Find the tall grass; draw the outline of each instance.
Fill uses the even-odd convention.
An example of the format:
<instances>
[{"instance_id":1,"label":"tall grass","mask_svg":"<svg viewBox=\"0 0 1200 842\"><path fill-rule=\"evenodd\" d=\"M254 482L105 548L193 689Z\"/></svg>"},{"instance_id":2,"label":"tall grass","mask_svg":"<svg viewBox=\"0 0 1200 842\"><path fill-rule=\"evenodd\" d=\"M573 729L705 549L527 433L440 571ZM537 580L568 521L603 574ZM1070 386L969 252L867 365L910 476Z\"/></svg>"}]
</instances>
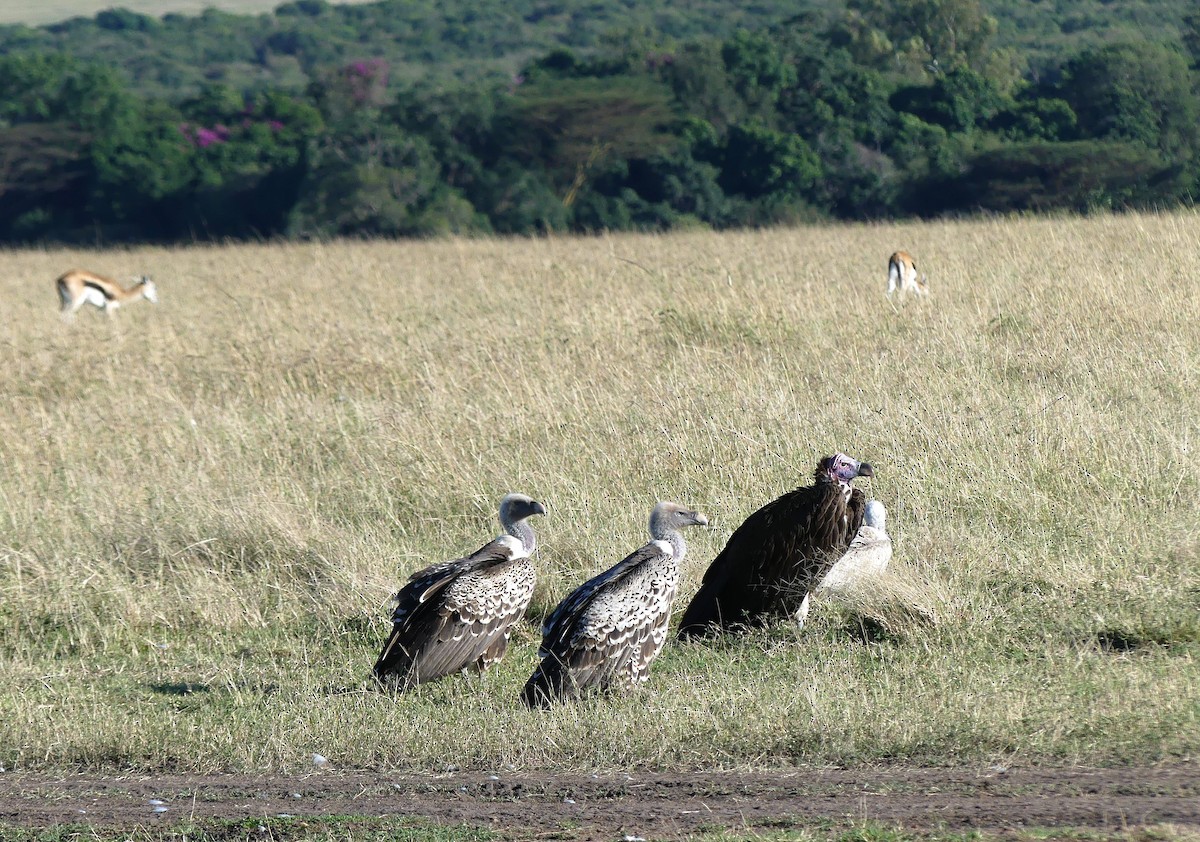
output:
<instances>
[{"instance_id":1,"label":"tall grass","mask_svg":"<svg viewBox=\"0 0 1200 842\"><path fill-rule=\"evenodd\" d=\"M9 678L0 689L0 763L12 765L208 769L300 768L316 750L342 765L410 768L683 766L985 760L1140 762L1194 754L1200 745L1200 522L1192 446L1200 420L1200 216L1181 214L649 236L0 253L6 317L0 325L0 659ZM786 627L712 645L668 646L644 693L536 714L514 701L535 660L537 618L574 586L646 540L646 518L656 499L676 499L705 511L715 527L691 534L683 600L741 519L786 489L807 482L818 456L840 449L874 463L878 475L865 488L888 505L897 561L939 618L936 625L865 627L860 612L825 602L800 632ZM497 671L474 680L450 679L402 697L356 692L388 628L386 598L413 569L472 550L496 532L495 503L513 489L543 500L534 615ZM59 324L51 280L72 264L115 276L152 273L163 301ZM930 276L930 300L890 303L884 296L886 256L906 247Z\"/></svg>"}]
</instances>

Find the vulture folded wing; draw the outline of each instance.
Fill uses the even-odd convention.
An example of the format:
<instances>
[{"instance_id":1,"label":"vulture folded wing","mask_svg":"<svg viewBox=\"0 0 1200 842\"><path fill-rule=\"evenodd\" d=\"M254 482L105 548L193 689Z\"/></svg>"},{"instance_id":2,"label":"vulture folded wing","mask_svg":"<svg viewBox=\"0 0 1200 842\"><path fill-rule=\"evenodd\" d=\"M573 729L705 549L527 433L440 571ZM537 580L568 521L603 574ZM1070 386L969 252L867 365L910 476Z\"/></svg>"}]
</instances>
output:
<instances>
[{"instance_id":1,"label":"vulture folded wing","mask_svg":"<svg viewBox=\"0 0 1200 842\"><path fill-rule=\"evenodd\" d=\"M890 562L892 555L892 542L886 532L864 524L859 530L846 553L838 560L821 581L817 588L817 592L843 590L867 578L883 573Z\"/></svg>"},{"instance_id":2,"label":"vulture folded wing","mask_svg":"<svg viewBox=\"0 0 1200 842\"><path fill-rule=\"evenodd\" d=\"M605 572L586 582L564 599L547 620L543 628L543 641L538 653L542 660L522 692L523 701L534 706L544 706L555 698L575 697L589 688L603 687L622 671L629 672L631 659L644 648L649 629L645 619L630 609L622 585L643 566L660 561L671 554L670 545L656 541L642 547Z\"/></svg>"},{"instance_id":3,"label":"vulture folded wing","mask_svg":"<svg viewBox=\"0 0 1200 842\"><path fill-rule=\"evenodd\" d=\"M660 555L664 550L652 542L640 548L606 571L585 582L563 599L543 624L543 640L539 653L563 650L572 646L581 627L580 620L601 593L627 577L640 565Z\"/></svg>"},{"instance_id":4,"label":"vulture folded wing","mask_svg":"<svg viewBox=\"0 0 1200 842\"><path fill-rule=\"evenodd\" d=\"M433 565L415 573L396 596L396 607L393 613L393 629L374 668L374 674L379 677L391 674L401 675L412 684L452 673L477 660L524 610L528 602L520 600L520 595L486 587L487 572L513 561L515 541L503 536L467 557Z\"/></svg>"},{"instance_id":5,"label":"vulture folded wing","mask_svg":"<svg viewBox=\"0 0 1200 842\"><path fill-rule=\"evenodd\" d=\"M502 656L512 624L524 614L529 601L516 594L493 591L483 592L478 588L454 588L447 588L447 597L441 604L425 635L425 642L414 665L419 680L431 680L471 666L485 666Z\"/></svg>"},{"instance_id":6,"label":"vulture folded wing","mask_svg":"<svg viewBox=\"0 0 1200 842\"><path fill-rule=\"evenodd\" d=\"M848 503L840 486L831 482L793 490L755 512L736 530L704 576L703 584L683 614L678 635L682 638L705 634L714 627L764 622L769 616L788 613L788 603L799 604L806 594L844 552L862 522L865 497L855 488Z\"/></svg>"}]
</instances>

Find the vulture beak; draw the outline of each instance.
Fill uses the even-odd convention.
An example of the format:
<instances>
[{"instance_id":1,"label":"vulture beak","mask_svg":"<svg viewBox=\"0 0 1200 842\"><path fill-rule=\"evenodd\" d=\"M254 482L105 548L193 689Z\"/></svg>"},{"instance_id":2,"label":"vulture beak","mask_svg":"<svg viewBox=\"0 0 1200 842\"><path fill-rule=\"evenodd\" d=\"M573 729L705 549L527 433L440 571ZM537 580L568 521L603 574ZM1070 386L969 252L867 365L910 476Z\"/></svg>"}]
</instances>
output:
<instances>
[{"instance_id":1,"label":"vulture beak","mask_svg":"<svg viewBox=\"0 0 1200 842\"><path fill-rule=\"evenodd\" d=\"M693 513L692 518L695 525L702 526L708 526L709 524L708 518L704 514L698 513Z\"/></svg>"},{"instance_id":2,"label":"vulture beak","mask_svg":"<svg viewBox=\"0 0 1200 842\"><path fill-rule=\"evenodd\" d=\"M534 501L531 506L531 515L536 514L545 515L546 511L545 507L540 502Z\"/></svg>"},{"instance_id":3,"label":"vulture beak","mask_svg":"<svg viewBox=\"0 0 1200 842\"><path fill-rule=\"evenodd\" d=\"M873 467L868 462L862 462L859 466L857 477L873 477L874 473Z\"/></svg>"}]
</instances>

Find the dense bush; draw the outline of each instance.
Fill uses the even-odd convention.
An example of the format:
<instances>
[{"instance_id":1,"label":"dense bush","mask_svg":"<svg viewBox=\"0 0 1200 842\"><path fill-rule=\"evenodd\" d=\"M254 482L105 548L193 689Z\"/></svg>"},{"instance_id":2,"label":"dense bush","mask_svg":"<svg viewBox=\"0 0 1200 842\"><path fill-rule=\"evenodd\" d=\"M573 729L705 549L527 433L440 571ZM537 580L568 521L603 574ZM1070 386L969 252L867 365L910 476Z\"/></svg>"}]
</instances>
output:
<instances>
[{"instance_id":1,"label":"dense bush","mask_svg":"<svg viewBox=\"0 0 1200 842\"><path fill-rule=\"evenodd\" d=\"M319 0L299 0L253 20L210 10L193 19L171 14L159 20L119 9L41 29L0 27L0 188L0 238L7 242L418 235L746 226L816 218L868 219L907 214L1134 207L1190 201L1200 170L1196 16L1178 17L1170 39L1083 42L1057 65L1010 42L997 49L1003 20L988 15L978 0L858 0L784 20L784 5L759 8L774 23L705 37L698 17L649 19L632 12L617 34L591 26L575 31L571 5L482 4L469 15L393 1L339 8ZM122 49L121 70L66 51L67 39L86 36L88 45ZM546 48L514 72L497 72L515 51L532 42ZM422 62L440 62L438 72L419 73Z\"/></svg>"}]
</instances>

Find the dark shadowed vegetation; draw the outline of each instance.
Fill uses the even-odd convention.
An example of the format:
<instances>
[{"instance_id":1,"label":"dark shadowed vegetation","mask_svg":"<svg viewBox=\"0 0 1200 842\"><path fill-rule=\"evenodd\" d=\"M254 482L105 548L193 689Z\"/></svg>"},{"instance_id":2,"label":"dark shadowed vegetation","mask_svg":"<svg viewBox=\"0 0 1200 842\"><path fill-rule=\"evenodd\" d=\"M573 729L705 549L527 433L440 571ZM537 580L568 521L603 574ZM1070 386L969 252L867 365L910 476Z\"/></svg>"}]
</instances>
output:
<instances>
[{"instance_id":1,"label":"dark shadowed vegetation","mask_svg":"<svg viewBox=\"0 0 1200 842\"><path fill-rule=\"evenodd\" d=\"M9 242L173 241L218 238L376 236L741 227L811 219L869 219L992 211L1159 207L1190 201L1200 176L1197 65L1200 58L1200 17L1182 4L1071 2L1029 4L991 0L816 0L798 6L773 1L735 9L719 3L515 2L423 4L394 0L351 6L297 0L257 17L218 12L153 18L118 8L44 27L0 26L0 239Z\"/></svg>"}]
</instances>

